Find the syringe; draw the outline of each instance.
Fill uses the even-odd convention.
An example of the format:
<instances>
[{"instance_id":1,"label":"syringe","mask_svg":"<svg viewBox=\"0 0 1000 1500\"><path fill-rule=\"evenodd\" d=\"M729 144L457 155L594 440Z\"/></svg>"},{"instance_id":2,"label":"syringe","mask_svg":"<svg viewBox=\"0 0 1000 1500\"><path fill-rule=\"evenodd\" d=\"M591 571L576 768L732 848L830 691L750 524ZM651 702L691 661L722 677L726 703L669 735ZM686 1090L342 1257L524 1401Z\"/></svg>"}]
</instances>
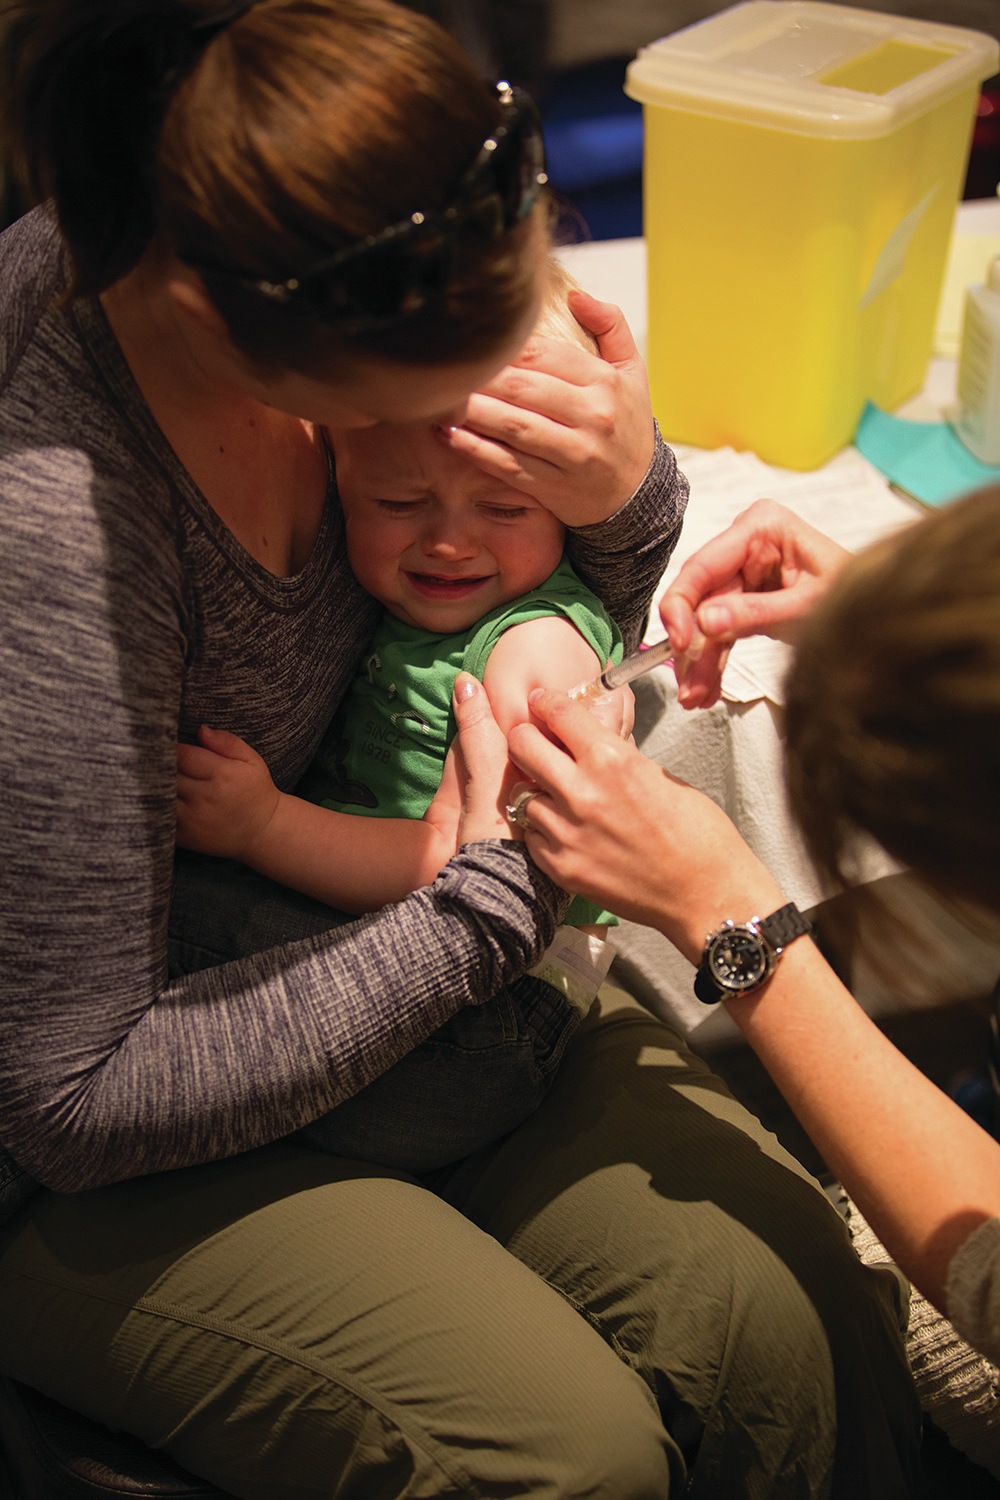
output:
<instances>
[{"instance_id":1,"label":"syringe","mask_svg":"<svg viewBox=\"0 0 1000 1500\"><path fill-rule=\"evenodd\" d=\"M616 689L632 681L670 659L673 649L668 638L650 647L637 651L617 665L609 667L596 679L588 683L579 685L570 690L568 696L574 700L588 699Z\"/></svg>"}]
</instances>

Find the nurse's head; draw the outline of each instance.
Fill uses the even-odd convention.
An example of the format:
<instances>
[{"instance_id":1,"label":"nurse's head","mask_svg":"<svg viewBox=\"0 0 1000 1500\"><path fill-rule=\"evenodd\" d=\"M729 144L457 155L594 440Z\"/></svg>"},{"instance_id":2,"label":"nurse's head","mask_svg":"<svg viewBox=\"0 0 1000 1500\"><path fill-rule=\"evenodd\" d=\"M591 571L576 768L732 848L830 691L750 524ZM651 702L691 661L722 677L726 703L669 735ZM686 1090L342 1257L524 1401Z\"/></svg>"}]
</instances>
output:
<instances>
[{"instance_id":1,"label":"nurse's head","mask_svg":"<svg viewBox=\"0 0 1000 1500\"><path fill-rule=\"evenodd\" d=\"M787 750L792 806L820 868L840 883L854 883L858 832L870 835L939 894L1000 916L1000 771L1000 487L994 486L951 503L853 559L804 627L787 688Z\"/></svg>"}]
</instances>

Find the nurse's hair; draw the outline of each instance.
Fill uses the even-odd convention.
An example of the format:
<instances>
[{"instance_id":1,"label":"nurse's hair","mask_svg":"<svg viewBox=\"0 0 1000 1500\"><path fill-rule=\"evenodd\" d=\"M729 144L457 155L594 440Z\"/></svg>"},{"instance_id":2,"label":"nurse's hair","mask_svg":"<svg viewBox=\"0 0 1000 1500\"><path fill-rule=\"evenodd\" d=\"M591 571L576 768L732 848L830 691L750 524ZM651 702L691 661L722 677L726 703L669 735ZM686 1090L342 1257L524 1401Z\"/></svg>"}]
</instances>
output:
<instances>
[{"instance_id":1,"label":"nurse's hair","mask_svg":"<svg viewBox=\"0 0 1000 1500\"><path fill-rule=\"evenodd\" d=\"M858 833L868 834L939 896L1000 917L1000 608L1000 485L958 499L853 559L804 627L787 687L787 759L791 806L819 870L837 886L849 886L857 874Z\"/></svg>"},{"instance_id":2,"label":"nurse's hair","mask_svg":"<svg viewBox=\"0 0 1000 1500\"><path fill-rule=\"evenodd\" d=\"M315 372L345 351L419 363L471 360L494 353L534 304L545 213L531 209L539 190L530 100L516 103L480 75L459 44L424 14L377 0L0 0L0 137L32 202L52 198L69 259L68 297L96 294L123 277L153 245L197 268L236 345L263 365ZM472 163L503 159L507 172L504 189L523 209L486 216L454 215L444 284L418 309L404 291L400 315L377 321L322 315L341 312L342 273L313 274L324 261L420 214L427 225L465 193ZM404 272L420 282L428 236L407 232L384 249L416 246ZM366 293L385 285L378 263L365 262ZM484 146L499 133L505 150L484 153Z\"/></svg>"}]
</instances>

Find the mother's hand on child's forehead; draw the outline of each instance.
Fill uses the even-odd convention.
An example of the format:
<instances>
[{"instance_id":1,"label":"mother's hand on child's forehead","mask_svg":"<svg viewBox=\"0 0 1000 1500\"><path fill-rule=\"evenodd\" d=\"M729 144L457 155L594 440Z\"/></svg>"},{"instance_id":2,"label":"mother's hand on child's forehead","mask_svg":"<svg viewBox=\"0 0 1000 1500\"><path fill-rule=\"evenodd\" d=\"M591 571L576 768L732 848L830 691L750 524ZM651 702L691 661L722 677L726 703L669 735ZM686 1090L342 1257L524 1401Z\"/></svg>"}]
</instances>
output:
<instances>
[{"instance_id":1,"label":"mother's hand on child's forehead","mask_svg":"<svg viewBox=\"0 0 1000 1500\"><path fill-rule=\"evenodd\" d=\"M441 438L495 478L534 496L568 526L585 526L606 520L626 503L644 479L653 454L655 435L645 370L635 354L635 343L618 309L586 299L605 313L602 358L571 343L533 335L521 360L501 371L487 387L470 398L464 424L443 429Z\"/></svg>"}]
</instances>

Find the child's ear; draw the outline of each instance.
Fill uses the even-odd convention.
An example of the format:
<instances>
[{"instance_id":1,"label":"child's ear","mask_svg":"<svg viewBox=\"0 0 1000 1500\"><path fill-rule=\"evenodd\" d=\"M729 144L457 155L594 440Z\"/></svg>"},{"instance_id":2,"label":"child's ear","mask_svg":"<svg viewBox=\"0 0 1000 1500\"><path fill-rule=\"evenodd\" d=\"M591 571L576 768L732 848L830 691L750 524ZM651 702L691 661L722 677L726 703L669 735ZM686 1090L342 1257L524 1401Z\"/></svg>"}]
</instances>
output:
<instances>
[{"instance_id":1,"label":"child's ear","mask_svg":"<svg viewBox=\"0 0 1000 1500\"><path fill-rule=\"evenodd\" d=\"M190 319L217 336L228 337L228 331L225 321L209 297L201 277L195 272L184 268L172 277L168 284L168 294L185 317Z\"/></svg>"}]
</instances>

